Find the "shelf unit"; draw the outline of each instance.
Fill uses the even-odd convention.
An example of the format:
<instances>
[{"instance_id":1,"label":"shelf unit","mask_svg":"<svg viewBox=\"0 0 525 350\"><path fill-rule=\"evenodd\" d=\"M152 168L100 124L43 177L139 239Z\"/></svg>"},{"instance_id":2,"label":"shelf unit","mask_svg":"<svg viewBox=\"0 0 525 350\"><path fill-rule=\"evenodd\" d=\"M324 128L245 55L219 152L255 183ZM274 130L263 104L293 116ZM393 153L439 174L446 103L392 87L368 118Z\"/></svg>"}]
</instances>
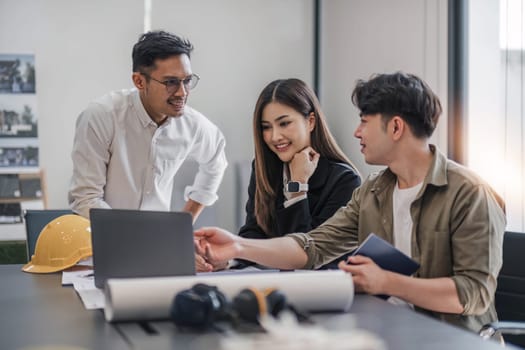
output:
<instances>
[{"instance_id":1,"label":"shelf unit","mask_svg":"<svg viewBox=\"0 0 525 350\"><path fill-rule=\"evenodd\" d=\"M25 227L23 221L23 216L24 210L31 209L47 209L47 201L45 175L43 169L33 168L7 168L5 169L0 169L0 241L12 241L25 240Z\"/></svg>"}]
</instances>

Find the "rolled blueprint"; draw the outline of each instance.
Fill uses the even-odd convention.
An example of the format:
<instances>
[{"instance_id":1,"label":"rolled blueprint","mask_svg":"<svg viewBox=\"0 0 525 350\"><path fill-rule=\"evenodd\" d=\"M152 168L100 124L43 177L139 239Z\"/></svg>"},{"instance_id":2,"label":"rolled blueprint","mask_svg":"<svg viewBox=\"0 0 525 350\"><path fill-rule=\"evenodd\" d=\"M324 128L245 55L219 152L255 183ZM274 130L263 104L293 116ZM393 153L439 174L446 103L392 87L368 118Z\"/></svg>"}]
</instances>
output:
<instances>
[{"instance_id":1,"label":"rolled blueprint","mask_svg":"<svg viewBox=\"0 0 525 350\"><path fill-rule=\"evenodd\" d=\"M353 302L354 288L351 275L339 270L326 270L324 271L268 272L252 273L205 274L194 276L108 279L105 289L105 317L107 321L127 321L169 319L171 304L176 294L181 291L189 288L198 283L204 283L218 287L230 300L243 289L249 287L261 289L276 288L283 292L290 303L301 309L309 311L347 311Z\"/></svg>"}]
</instances>

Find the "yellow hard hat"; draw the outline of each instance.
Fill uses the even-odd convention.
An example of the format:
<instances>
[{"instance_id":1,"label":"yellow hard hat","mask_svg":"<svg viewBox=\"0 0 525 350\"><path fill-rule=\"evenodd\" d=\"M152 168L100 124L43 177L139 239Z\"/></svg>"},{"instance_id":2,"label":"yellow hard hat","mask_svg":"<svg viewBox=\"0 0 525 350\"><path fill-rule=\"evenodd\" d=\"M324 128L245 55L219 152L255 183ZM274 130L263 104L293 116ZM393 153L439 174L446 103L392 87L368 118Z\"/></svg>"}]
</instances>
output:
<instances>
[{"instance_id":1,"label":"yellow hard hat","mask_svg":"<svg viewBox=\"0 0 525 350\"><path fill-rule=\"evenodd\" d=\"M68 214L59 217L53 220L44 227L39 235L36 243L35 252L32 256L30 262L23 266L22 270L26 272L37 273L48 273L62 270L77 264L80 260L88 257L92 255L91 233L89 220L79 215Z\"/></svg>"}]
</instances>

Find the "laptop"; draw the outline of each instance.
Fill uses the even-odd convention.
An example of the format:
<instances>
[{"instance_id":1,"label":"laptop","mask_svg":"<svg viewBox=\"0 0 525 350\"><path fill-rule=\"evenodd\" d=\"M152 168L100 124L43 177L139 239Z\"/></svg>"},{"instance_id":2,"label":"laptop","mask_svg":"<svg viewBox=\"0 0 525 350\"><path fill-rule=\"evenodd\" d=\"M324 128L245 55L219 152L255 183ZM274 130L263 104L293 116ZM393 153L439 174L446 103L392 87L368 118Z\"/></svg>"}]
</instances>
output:
<instances>
[{"instance_id":1,"label":"laptop","mask_svg":"<svg viewBox=\"0 0 525 350\"><path fill-rule=\"evenodd\" d=\"M190 214L185 212L165 212L115 209L90 209L90 216L92 235L94 278L96 287L103 288L106 280L110 278L127 278L150 277L195 275L195 261L192 218Z\"/></svg>"}]
</instances>

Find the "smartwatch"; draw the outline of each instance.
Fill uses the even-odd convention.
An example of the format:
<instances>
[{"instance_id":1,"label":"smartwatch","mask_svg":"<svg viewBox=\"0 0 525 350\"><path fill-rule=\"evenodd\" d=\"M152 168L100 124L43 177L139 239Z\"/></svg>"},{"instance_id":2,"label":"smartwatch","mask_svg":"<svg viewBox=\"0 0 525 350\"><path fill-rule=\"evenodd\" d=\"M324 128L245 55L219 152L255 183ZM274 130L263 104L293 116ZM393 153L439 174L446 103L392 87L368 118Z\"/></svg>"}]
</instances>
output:
<instances>
[{"instance_id":1,"label":"smartwatch","mask_svg":"<svg viewBox=\"0 0 525 350\"><path fill-rule=\"evenodd\" d=\"M308 184L304 184L299 182L291 181L292 182L288 182L285 186L286 191L292 193L303 192L307 192L308 190Z\"/></svg>"}]
</instances>

